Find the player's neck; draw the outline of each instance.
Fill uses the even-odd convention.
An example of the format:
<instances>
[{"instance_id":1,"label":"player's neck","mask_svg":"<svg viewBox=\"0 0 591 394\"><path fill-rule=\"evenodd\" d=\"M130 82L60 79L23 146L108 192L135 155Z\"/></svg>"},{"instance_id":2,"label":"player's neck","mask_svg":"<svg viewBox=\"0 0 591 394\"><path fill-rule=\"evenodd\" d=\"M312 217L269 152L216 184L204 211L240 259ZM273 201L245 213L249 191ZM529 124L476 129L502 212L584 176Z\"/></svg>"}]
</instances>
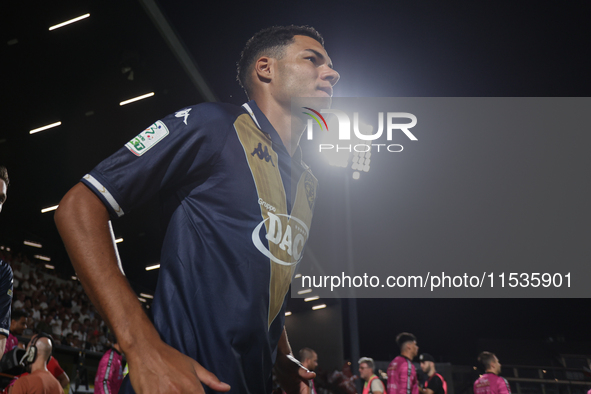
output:
<instances>
[{"instance_id":1,"label":"player's neck","mask_svg":"<svg viewBox=\"0 0 591 394\"><path fill-rule=\"evenodd\" d=\"M300 138L304 130L304 125L298 118L294 121L301 123L301 127L297 126L293 127L297 132L292 131L292 119L290 108L283 106L276 101L262 98L255 98L256 104L266 117L277 132L290 155L293 156L298 146Z\"/></svg>"},{"instance_id":2,"label":"player's neck","mask_svg":"<svg viewBox=\"0 0 591 394\"><path fill-rule=\"evenodd\" d=\"M43 360L37 360L36 362L31 365L31 373L35 372L39 370L46 371L48 371L46 366L46 362Z\"/></svg>"},{"instance_id":3,"label":"player's neck","mask_svg":"<svg viewBox=\"0 0 591 394\"><path fill-rule=\"evenodd\" d=\"M433 367L433 370L432 368L428 374L429 379L430 378L434 376L436 373L436 371Z\"/></svg>"}]
</instances>

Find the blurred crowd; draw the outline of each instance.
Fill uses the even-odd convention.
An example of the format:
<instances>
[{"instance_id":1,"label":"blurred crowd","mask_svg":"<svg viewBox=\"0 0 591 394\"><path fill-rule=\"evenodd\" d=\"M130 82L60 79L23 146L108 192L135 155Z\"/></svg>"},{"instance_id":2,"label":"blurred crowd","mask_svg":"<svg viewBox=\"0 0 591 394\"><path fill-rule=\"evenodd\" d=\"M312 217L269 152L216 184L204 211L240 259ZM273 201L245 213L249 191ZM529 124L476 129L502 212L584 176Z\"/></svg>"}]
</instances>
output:
<instances>
[{"instance_id":1,"label":"blurred crowd","mask_svg":"<svg viewBox=\"0 0 591 394\"><path fill-rule=\"evenodd\" d=\"M52 335L56 343L75 348L98 352L103 352L111 346L107 327L85 294L79 281L70 279L63 279L54 274L44 272L42 266L36 266L23 253L14 253L4 250L0 250L0 258L11 265L13 272L13 298L12 311L14 316L15 311L25 311L25 319L21 320L27 327L19 327L23 334L15 333L25 337L29 337L38 332L44 332Z\"/></svg>"}]
</instances>

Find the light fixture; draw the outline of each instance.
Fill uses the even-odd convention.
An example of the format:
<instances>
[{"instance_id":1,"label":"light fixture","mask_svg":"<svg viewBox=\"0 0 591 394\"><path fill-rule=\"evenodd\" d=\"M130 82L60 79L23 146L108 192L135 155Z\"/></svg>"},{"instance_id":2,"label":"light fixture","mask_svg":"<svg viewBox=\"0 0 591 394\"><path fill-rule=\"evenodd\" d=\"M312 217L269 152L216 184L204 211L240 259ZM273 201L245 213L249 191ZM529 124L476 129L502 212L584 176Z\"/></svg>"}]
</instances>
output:
<instances>
[{"instance_id":1,"label":"light fixture","mask_svg":"<svg viewBox=\"0 0 591 394\"><path fill-rule=\"evenodd\" d=\"M153 299L153 295L148 294L144 293L140 293L140 296L145 298L152 299Z\"/></svg>"},{"instance_id":2,"label":"light fixture","mask_svg":"<svg viewBox=\"0 0 591 394\"><path fill-rule=\"evenodd\" d=\"M42 248L42 244L30 241L25 240L23 243L28 246L39 248Z\"/></svg>"},{"instance_id":3,"label":"light fixture","mask_svg":"<svg viewBox=\"0 0 591 394\"><path fill-rule=\"evenodd\" d=\"M33 257L38 259L40 260L47 261L51 261L51 258L46 256L40 255L34 255Z\"/></svg>"},{"instance_id":4,"label":"light fixture","mask_svg":"<svg viewBox=\"0 0 591 394\"><path fill-rule=\"evenodd\" d=\"M53 269L51 270L55 269L55 266L49 264L45 264L45 268L49 269Z\"/></svg>"},{"instance_id":5,"label":"light fixture","mask_svg":"<svg viewBox=\"0 0 591 394\"><path fill-rule=\"evenodd\" d=\"M300 295L310 293L312 292L312 289L304 289L306 290L301 290L297 292L299 296Z\"/></svg>"},{"instance_id":6,"label":"light fixture","mask_svg":"<svg viewBox=\"0 0 591 394\"><path fill-rule=\"evenodd\" d=\"M55 127L59 126L61 125L61 121L59 121L48 125L37 128L29 131L29 134L32 134L49 129Z\"/></svg>"},{"instance_id":7,"label":"light fixture","mask_svg":"<svg viewBox=\"0 0 591 394\"><path fill-rule=\"evenodd\" d=\"M312 310L317 310L321 309L326 308L327 305L325 304L321 304L319 305L314 306L313 305Z\"/></svg>"},{"instance_id":8,"label":"light fixture","mask_svg":"<svg viewBox=\"0 0 591 394\"><path fill-rule=\"evenodd\" d=\"M90 13L88 13L81 16L75 18L58 24L53 26L49 27L49 31L51 31L70 24L81 20L89 17L90 15Z\"/></svg>"},{"instance_id":9,"label":"light fixture","mask_svg":"<svg viewBox=\"0 0 591 394\"><path fill-rule=\"evenodd\" d=\"M55 205L53 206L47 207L42 209L41 212L42 213L44 213L56 210L57 209L59 205Z\"/></svg>"},{"instance_id":10,"label":"light fixture","mask_svg":"<svg viewBox=\"0 0 591 394\"><path fill-rule=\"evenodd\" d=\"M289 316L293 314L292 313L291 311L286 311L285 314L285 316Z\"/></svg>"},{"instance_id":11,"label":"light fixture","mask_svg":"<svg viewBox=\"0 0 591 394\"><path fill-rule=\"evenodd\" d=\"M317 300L321 297L317 296L311 296L313 297L305 298L304 301L307 302Z\"/></svg>"},{"instance_id":12,"label":"light fixture","mask_svg":"<svg viewBox=\"0 0 591 394\"><path fill-rule=\"evenodd\" d=\"M123 238L119 238L115 240L115 243L119 243L123 242Z\"/></svg>"},{"instance_id":13,"label":"light fixture","mask_svg":"<svg viewBox=\"0 0 591 394\"><path fill-rule=\"evenodd\" d=\"M120 105L121 106L137 101L150 97L155 95L155 93L153 92L151 92L131 99L120 102L119 106Z\"/></svg>"},{"instance_id":14,"label":"light fixture","mask_svg":"<svg viewBox=\"0 0 591 394\"><path fill-rule=\"evenodd\" d=\"M160 268L160 264L157 264L153 265L145 267L145 270L148 271L158 269Z\"/></svg>"}]
</instances>

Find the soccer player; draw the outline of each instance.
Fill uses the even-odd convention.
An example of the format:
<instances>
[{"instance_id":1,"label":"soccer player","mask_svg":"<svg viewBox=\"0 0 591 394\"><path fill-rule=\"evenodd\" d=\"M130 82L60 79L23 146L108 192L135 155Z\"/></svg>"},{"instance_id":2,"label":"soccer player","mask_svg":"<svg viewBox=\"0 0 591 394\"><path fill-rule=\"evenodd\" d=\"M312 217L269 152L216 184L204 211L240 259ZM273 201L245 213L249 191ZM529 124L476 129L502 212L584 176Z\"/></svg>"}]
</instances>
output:
<instances>
[{"instance_id":1,"label":"soccer player","mask_svg":"<svg viewBox=\"0 0 591 394\"><path fill-rule=\"evenodd\" d=\"M387 386L387 390L388 394L418 394L419 392L416 370L411 360L417 356L419 347L417 345L415 336L411 333L403 332L396 337L396 341L400 349L400 355L395 358L389 365L387 373L388 377Z\"/></svg>"},{"instance_id":2,"label":"soccer player","mask_svg":"<svg viewBox=\"0 0 591 394\"><path fill-rule=\"evenodd\" d=\"M322 37L313 28L290 26L264 29L247 42L239 62L238 78L251 101L240 107L213 102L187 107L156 122L95 168L67 193L60 203L55 220L77 274L93 303L112 328L128 361L131 384L137 393L195 393L231 390L235 393L267 393L271 391L273 367L281 387L289 394L299 392L300 383L316 376L298 365L292 354L284 327L285 300L297 262L302 254L313 212L317 181L303 162L298 144L304 125L296 132L291 132L290 101L292 97L318 97L330 100L333 86L339 78L324 47ZM159 278L153 305L154 325L149 321L127 281L119 270L109 220L123 215L153 195L159 195L167 226L161 254ZM126 379L120 392L132 392Z\"/></svg>"},{"instance_id":3,"label":"soccer player","mask_svg":"<svg viewBox=\"0 0 591 394\"><path fill-rule=\"evenodd\" d=\"M435 360L430 354L424 353L419 356L420 366L422 370L429 378L425 385L423 390L419 389L420 392L426 394L447 394L447 384L445 380L441 375L437 373L435 365Z\"/></svg>"},{"instance_id":4,"label":"soccer player","mask_svg":"<svg viewBox=\"0 0 591 394\"><path fill-rule=\"evenodd\" d=\"M4 354L4 350L6 345L6 340L10 333L11 317L11 308L13 293L13 275L12 270L8 263L0 260L0 355ZM0 166L0 212L7 197L7 189L9 182L7 170L5 166Z\"/></svg>"},{"instance_id":5,"label":"soccer player","mask_svg":"<svg viewBox=\"0 0 591 394\"><path fill-rule=\"evenodd\" d=\"M474 394L511 394L510 386L505 378L498 376L501 371L501 365L495 354L486 351L479 354L478 360L484 368L485 374L481 375L474 383Z\"/></svg>"}]
</instances>

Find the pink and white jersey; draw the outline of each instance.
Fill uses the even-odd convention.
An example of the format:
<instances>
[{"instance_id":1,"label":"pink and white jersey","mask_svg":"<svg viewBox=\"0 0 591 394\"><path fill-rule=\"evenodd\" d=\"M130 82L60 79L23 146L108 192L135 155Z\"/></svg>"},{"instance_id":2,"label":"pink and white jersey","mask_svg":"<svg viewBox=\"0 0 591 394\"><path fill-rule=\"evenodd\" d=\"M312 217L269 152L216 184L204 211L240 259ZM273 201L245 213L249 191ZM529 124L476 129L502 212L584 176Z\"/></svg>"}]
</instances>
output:
<instances>
[{"instance_id":1,"label":"pink and white jersey","mask_svg":"<svg viewBox=\"0 0 591 394\"><path fill-rule=\"evenodd\" d=\"M419 392L416 371L414 366L410 360L403 356L397 356L389 365L387 373L388 377L387 386L387 394L418 394Z\"/></svg>"},{"instance_id":2,"label":"pink and white jersey","mask_svg":"<svg viewBox=\"0 0 591 394\"><path fill-rule=\"evenodd\" d=\"M510 387L506 379L497 375L493 373L484 373L480 378L475 381L474 386L474 394L511 394Z\"/></svg>"},{"instance_id":3,"label":"pink and white jersey","mask_svg":"<svg viewBox=\"0 0 591 394\"><path fill-rule=\"evenodd\" d=\"M18 346L18 341L17 337L10 333L7 338L5 348L4 353L6 353Z\"/></svg>"},{"instance_id":4,"label":"pink and white jersey","mask_svg":"<svg viewBox=\"0 0 591 394\"><path fill-rule=\"evenodd\" d=\"M111 348L104 354L99 363L98 369L95 378L94 393L101 394L114 394L118 393L123 380L122 358L123 358L122 354Z\"/></svg>"}]
</instances>

